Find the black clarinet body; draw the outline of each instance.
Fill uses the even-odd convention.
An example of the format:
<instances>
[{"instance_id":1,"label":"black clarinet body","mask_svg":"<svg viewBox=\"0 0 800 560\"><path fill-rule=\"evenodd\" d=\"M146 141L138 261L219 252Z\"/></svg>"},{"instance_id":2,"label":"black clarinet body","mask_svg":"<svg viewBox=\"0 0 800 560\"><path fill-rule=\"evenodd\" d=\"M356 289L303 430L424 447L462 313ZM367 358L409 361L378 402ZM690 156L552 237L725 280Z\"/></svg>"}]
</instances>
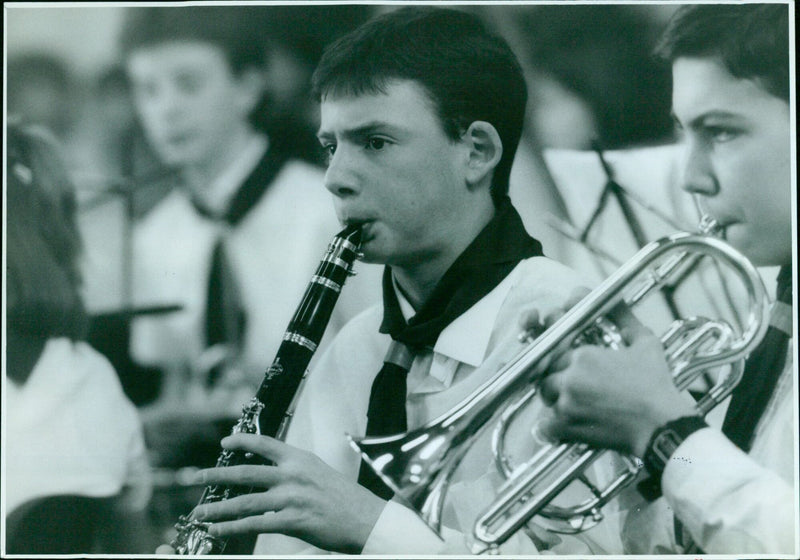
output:
<instances>
[{"instance_id":1,"label":"black clarinet body","mask_svg":"<svg viewBox=\"0 0 800 560\"><path fill-rule=\"evenodd\" d=\"M255 396L243 408L242 416L232 429L232 433L256 433L284 439L296 398L300 391L311 359L321 340L346 279L351 275L361 241L361 229L349 226L334 237L307 287L303 297L290 322L272 364L267 371ZM208 534L208 524L193 519L190 515L180 517L175 527L178 533L170 544L178 555L208 555L223 554L227 540ZM205 488L198 505L226 500L239 495L250 493L253 489L223 485L213 485ZM215 466L221 467L258 462L258 458L246 453L222 450Z\"/></svg>"}]
</instances>

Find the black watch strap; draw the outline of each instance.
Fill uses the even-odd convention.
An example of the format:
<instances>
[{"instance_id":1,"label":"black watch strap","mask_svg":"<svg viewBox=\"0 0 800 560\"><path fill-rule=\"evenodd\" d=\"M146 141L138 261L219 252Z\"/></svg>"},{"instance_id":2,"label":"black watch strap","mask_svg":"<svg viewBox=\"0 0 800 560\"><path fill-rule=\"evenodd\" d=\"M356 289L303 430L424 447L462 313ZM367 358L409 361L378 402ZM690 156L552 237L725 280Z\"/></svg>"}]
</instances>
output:
<instances>
[{"instance_id":1,"label":"black watch strap","mask_svg":"<svg viewBox=\"0 0 800 560\"><path fill-rule=\"evenodd\" d=\"M697 415L683 417L670 421L654 431L647 446L643 459L644 465L650 476L637 487L646 499L653 500L661 495L661 477L666 465L679 445L693 433L708 426L704 419Z\"/></svg>"}]
</instances>

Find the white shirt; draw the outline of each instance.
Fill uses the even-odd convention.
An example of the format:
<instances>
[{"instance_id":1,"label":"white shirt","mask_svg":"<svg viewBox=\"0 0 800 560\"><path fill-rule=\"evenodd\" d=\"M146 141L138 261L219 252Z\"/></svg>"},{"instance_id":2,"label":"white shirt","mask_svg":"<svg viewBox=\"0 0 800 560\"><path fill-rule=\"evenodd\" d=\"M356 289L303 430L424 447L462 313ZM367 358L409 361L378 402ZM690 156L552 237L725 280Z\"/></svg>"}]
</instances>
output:
<instances>
[{"instance_id":1,"label":"white shirt","mask_svg":"<svg viewBox=\"0 0 800 560\"><path fill-rule=\"evenodd\" d=\"M646 554L679 553L684 549L675 541L673 515L678 517L697 545L707 554L745 554L752 553L797 556L796 539L798 524L798 490L795 486L795 455L798 445L795 435L797 422L796 409L796 393L793 386L792 350L789 346L787 360L771 401L759 422L751 451L746 455L719 431L727 404L715 408L707 419L711 427L693 433L675 450L663 473L662 482L663 497L650 504L632 509L625 526L624 541L628 552Z\"/></svg>"},{"instance_id":2,"label":"white shirt","mask_svg":"<svg viewBox=\"0 0 800 560\"><path fill-rule=\"evenodd\" d=\"M256 386L272 362L285 330L327 245L339 229L330 195L323 186L323 175L316 167L297 161L289 161L284 165L259 201L234 229L199 216L185 193L175 189L137 225L134 235L133 295L136 306L179 304L183 310L161 316L142 316L132 323L131 353L139 363L158 366L173 371L200 371L201 356L205 348L204 322L209 272L213 248L220 236L225 239L226 252L238 284L247 319L240 365L250 386ZM328 328L326 341L351 317L379 299L379 268L358 263L358 277L351 278L343 291ZM249 395L230 399L237 415L242 403L249 399ZM185 392L178 391L179 397L185 401Z\"/></svg>"},{"instance_id":3,"label":"white shirt","mask_svg":"<svg viewBox=\"0 0 800 560\"><path fill-rule=\"evenodd\" d=\"M87 344L59 338L48 340L40 357L25 384L19 385L9 379L6 385L4 460L6 469L3 484L3 494L7 513L28 501L41 497L66 494L99 497L116 496L124 489L129 490L125 504L133 510L144 509L150 497L150 477L140 420L134 406L124 394L116 374L109 362Z\"/></svg>"},{"instance_id":4,"label":"white shirt","mask_svg":"<svg viewBox=\"0 0 800 560\"><path fill-rule=\"evenodd\" d=\"M556 310L580 283L572 271L547 258L535 257L522 262L491 292L443 330L433 350L416 356L408 375L407 415L410 429L416 428L448 411L461 401L523 347L517 339L519 311L522 305L533 304L543 313ZM344 328L309 376L287 436L288 443L314 452L331 466L356 480L361 457L348 445L347 434L364 435L366 428L366 412L372 381L381 367L391 339L378 331L382 316L382 306L378 305L359 315ZM471 534L472 521L493 499L497 485L502 482L495 471L489 444L490 427L478 438L456 471L448 492L443 513L443 540L439 539L415 513L394 500L388 503L366 543L362 554L462 554L469 551L466 534ZM563 553L618 552L621 548L617 525L602 526L578 538L554 535L536 529L538 536ZM279 535L260 535L255 554L314 554L322 552L300 541ZM500 549L502 554L537 553L536 545L520 531ZM530 421L522 421L511 431L511 439L525 449L531 446Z\"/></svg>"}]
</instances>

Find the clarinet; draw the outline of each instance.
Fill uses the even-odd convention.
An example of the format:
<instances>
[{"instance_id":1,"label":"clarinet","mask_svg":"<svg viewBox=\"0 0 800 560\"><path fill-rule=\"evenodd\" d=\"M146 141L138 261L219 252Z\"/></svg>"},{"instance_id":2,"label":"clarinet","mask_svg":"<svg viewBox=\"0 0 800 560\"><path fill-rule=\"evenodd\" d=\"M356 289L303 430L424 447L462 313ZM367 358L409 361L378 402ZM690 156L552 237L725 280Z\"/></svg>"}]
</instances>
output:
<instances>
[{"instance_id":1,"label":"clarinet","mask_svg":"<svg viewBox=\"0 0 800 560\"><path fill-rule=\"evenodd\" d=\"M361 229L350 225L334 237L310 282L285 334L272 364L267 371L255 396L243 408L241 418L232 429L232 433L251 433L268 435L282 440L285 436L297 396L307 372L308 365L323 335L342 287L347 277L354 274L352 270L361 241ZM180 517L175 526L178 533L169 545L180 555L207 555L220 554L224 551L227 540L208 534L208 524L196 520L189 514ZM198 505L217 502L248 493L253 489L223 485L210 485L205 487ZM236 451L222 450L215 467L232 466L247 463L252 465L256 459L253 454Z\"/></svg>"}]
</instances>

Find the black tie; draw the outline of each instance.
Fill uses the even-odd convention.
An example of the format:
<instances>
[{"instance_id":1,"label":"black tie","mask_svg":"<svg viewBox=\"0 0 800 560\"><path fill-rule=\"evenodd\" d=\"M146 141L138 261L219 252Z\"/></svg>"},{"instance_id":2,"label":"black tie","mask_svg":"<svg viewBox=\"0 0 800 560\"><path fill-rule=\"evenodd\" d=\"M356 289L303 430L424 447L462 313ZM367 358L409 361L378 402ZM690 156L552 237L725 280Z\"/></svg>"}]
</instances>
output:
<instances>
[{"instance_id":1,"label":"black tie","mask_svg":"<svg viewBox=\"0 0 800 560\"><path fill-rule=\"evenodd\" d=\"M402 433L407 429L406 402L407 387L406 379L414 358L414 350L402 343L393 339L384 361L384 365L373 382L367 414L368 422L366 432L366 436L381 436ZM389 500L393 494L392 490L381 481L377 474L362 462L357 482L385 500Z\"/></svg>"},{"instance_id":2,"label":"black tie","mask_svg":"<svg viewBox=\"0 0 800 560\"><path fill-rule=\"evenodd\" d=\"M207 295L206 320L206 345L210 347L219 344L231 345L234 349L240 347L245 325L245 314L241 301L240 293L236 278L226 254L224 239L219 239L215 245L212 256Z\"/></svg>"},{"instance_id":3,"label":"black tie","mask_svg":"<svg viewBox=\"0 0 800 560\"><path fill-rule=\"evenodd\" d=\"M383 366L373 382L367 414L367 436L388 435L403 432L407 429L406 408L406 376L416 353L434 346L443 329L495 288L521 260L542 254L540 243L528 235L517 212L507 197L498 204L494 217L446 272L423 307L407 323L403 317L396 294L390 266L385 268L383 281L384 318L379 331L390 335L393 340ZM390 499L393 493L362 461L358 482L384 499Z\"/></svg>"},{"instance_id":4,"label":"black tie","mask_svg":"<svg viewBox=\"0 0 800 560\"><path fill-rule=\"evenodd\" d=\"M246 311L242 303L240 290L226 250L224 237L220 237L215 244L212 253L208 280L205 321L206 346L210 347L219 344L229 345L237 352L241 349L246 323ZM287 160L287 155L271 148L265 154L256 167L235 193L223 215L216 215L210 211L195 197L190 198L198 214L229 227L234 228L243 220L262 198ZM220 371L212 371L207 382L211 385Z\"/></svg>"},{"instance_id":5,"label":"black tie","mask_svg":"<svg viewBox=\"0 0 800 560\"><path fill-rule=\"evenodd\" d=\"M783 266L778 276L777 298L772 313L771 324L763 340L748 358L741 381L734 390L723 424L722 431L732 442L746 452L751 448L754 433L760 419L769 402L785 364L788 345L791 333L773 324L780 315L788 317L788 325L791 330L792 280L790 266Z\"/></svg>"}]
</instances>

